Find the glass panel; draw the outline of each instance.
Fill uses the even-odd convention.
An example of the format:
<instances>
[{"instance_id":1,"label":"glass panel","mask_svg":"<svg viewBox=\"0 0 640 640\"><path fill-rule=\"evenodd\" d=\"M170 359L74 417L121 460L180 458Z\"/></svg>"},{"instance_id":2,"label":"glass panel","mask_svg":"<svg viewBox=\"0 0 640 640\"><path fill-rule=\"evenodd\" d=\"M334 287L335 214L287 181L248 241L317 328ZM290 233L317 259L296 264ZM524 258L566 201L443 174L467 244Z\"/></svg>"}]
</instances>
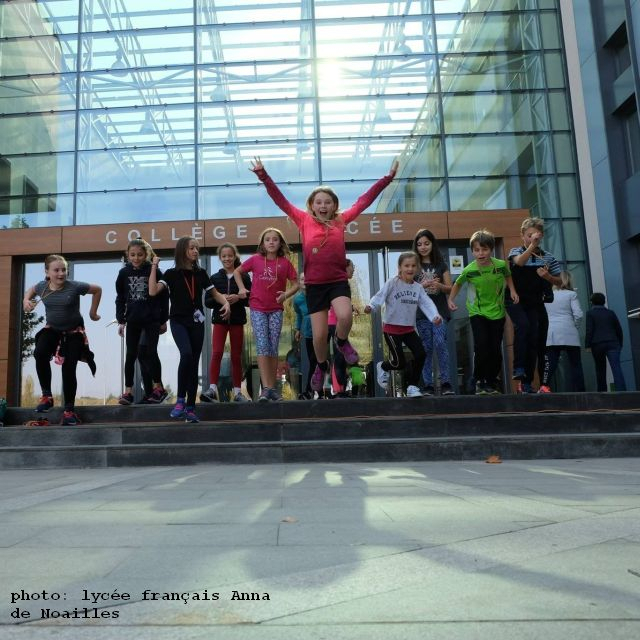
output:
<instances>
[{"instance_id":1,"label":"glass panel","mask_svg":"<svg viewBox=\"0 0 640 640\"><path fill-rule=\"evenodd\" d=\"M73 150L75 139L75 112L56 114L37 114L33 116L16 116L0 117L0 151L4 154L8 155L16 153L44 153Z\"/></svg>"},{"instance_id":2,"label":"glass panel","mask_svg":"<svg viewBox=\"0 0 640 640\"><path fill-rule=\"evenodd\" d=\"M319 106L322 137L366 137L383 135L388 136L401 136L413 133L419 116L425 106L425 112L437 112L437 102L433 99L428 100L426 107L424 98L388 98L383 100L373 99L359 100L355 99L349 100L322 101Z\"/></svg>"},{"instance_id":3,"label":"glass panel","mask_svg":"<svg viewBox=\"0 0 640 640\"><path fill-rule=\"evenodd\" d=\"M0 218L0 227L7 228L65 226L73 225L73 197L69 195L61 195L53 193L22 198L0 199L0 210L3 214Z\"/></svg>"},{"instance_id":4,"label":"glass panel","mask_svg":"<svg viewBox=\"0 0 640 640\"><path fill-rule=\"evenodd\" d=\"M574 146L572 136L567 133L558 133L553 135L553 140L556 164L556 171L559 173L575 173L576 170L574 162Z\"/></svg>"},{"instance_id":5,"label":"glass panel","mask_svg":"<svg viewBox=\"0 0 640 640\"><path fill-rule=\"evenodd\" d=\"M316 44L318 57L333 59L336 54L336 47L339 47L341 55L350 57L371 56L394 54L401 56L426 53L433 51L433 45L429 42L432 38L432 19L426 15L423 19L413 18L395 20L369 19L365 21L351 20L336 22L321 22L316 24ZM348 47L343 46L348 42Z\"/></svg>"},{"instance_id":6,"label":"glass panel","mask_svg":"<svg viewBox=\"0 0 640 640\"><path fill-rule=\"evenodd\" d=\"M405 147L405 142L400 138L378 139L368 139L364 138L359 140L321 141L322 167L322 182L331 181L353 179L375 180L387 174L394 158L400 155ZM347 203L341 199L343 206Z\"/></svg>"},{"instance_id":7,"label":"glass panel","mask_svg":"<svg viewBox=\"0 0 640 640\"><path fill-rule=\"evenodd\" d=\"M292 2L285 0L197 0L197 18L198 24L221 24L261 22L269 22L275 20L298 20L302 18L309 18L309 6L304 3Z\"/></svg>"},{"instance_id":8,"label":"glass panel","mask_svg":"<svg viewBox=\"0 0 640 640\"><path fill-rule=\"evenodd\" d=\"M561 176L557 178L560 202L560 211L568 217L578 216L581 215L581 210L578 189L577 180L575 176L565 177Z\"/></svg>"},{"instance_id":9,"label":"glass panel","mask_svg":"<svg viewBox=\"0 0 640 640\"><path fill-rule=\"evenodd\" d=\"M450 210L502 209L509 208L526 208L531 209L534 216L538 201L538 193L536 187L536 181L523 177L515 177L511 178L496 178L456 179L448 181L451 201Z\"/></svg>"},{"instance_id":10,"label":"glass panel","mask_svg":"<svg viewBox=\"0 0 640 640\"><path fill-rule=\"evenodd\" d=\"M195 185L194 151L192 147L168 147L164 148L124 149L78 153L78 191L90 191L124 189L144 189L156 187L170 187L191 186Z\"/></svg>"},{"instance_id":11,"label":"glass panel","mask_svg":"<svg viewBox=\"0 0 640 640\"><path fill-rule=\"evenodd\" d=\"M102 0L83 0L83 32L114 31L137 29L147 29L157 27L175 27L193 24L193 0L172 0L169 7L164 3L150 3L146 0L122 0L106 3Z\"/></svg>"},{"instance_id":12,"label":"glass panel","mask_svg":"<svg viewBox=\"0 0 640 640\"><path fill-rule=\"evenodd\" d=\"M485 53L479 54L453 53L442 57L440 63L442 92L475 91L488 91L510 89L545 89L542 61L542 56L538 53Z\"/></svg>"},{"instance_id":13,"label":"glass panel","mask_svg":"<svg viewBox=\"0 0 640 640\"><path fill-rule=\"evenodd\" d=\"M467 11L479 11L486 12L488 8L488 4L487 0L433 0L435 13L459 13ZM536 0L492 0L490 3L490 10L494 11L498 11L518 9L533 9L537 8Z\"/></svg>"},{"instance_id":14,"label":"glass panel","mask_svg":"<svg viewBox=\"0 0 640 640\"><path fill-rule=\"evenodd\" d=\"M555 258L561 262L565 261L565 257L563 247L563 226L558 219L553 220L547 219L546 218L544 228L544 237L543 248L552 254Z\"/></svg>"},{"instance_id":15,"label":"glass panel","mask_svg":"<svg viewBox=\"0 0 640 640\"><path fill-rule=\"evenodd\" d=\"M76 70L77 50L77 36L61 36L35 37L26 39L4 40L0 41L0 76L32 75L43 74L72 72Z\"/></svg>"},{"instance_id":16,"label":"glass panel","mask_svg":"<svg viewBox=\"0 0 640 640\"><path fill-rule=\"evenodd\" d=\"M372 59L361 60L353 59L323 59L318 61L318 96L323 97L370 95L388 95L399 94L403 95L433 93L437 91L435 58L405 56L401 58L386 56L377 56Z\"/></svg>"},{"instance_id":17,"label":"glass panel","mask_svg":"<svg viewBox=\"0 0 640 640\"><path fill-rule=\"evenodd\" d=\"M392 183L385 191L384 196L389 198L389 203L386 207L386 211L414 212L439 211L449 210L445 180L412 180Z\"/></svg>"},{"instance_id":18,"label":"glass panel","mask_svg":"<svg viewBox=\"0 0 640 640\"><path fill-rule=\"evenodd\" d=\"M415 178L441 176L445 176L445 170L442 141L441 137L421 138L414 141L414 144L409 145L403 154L402 165L400 170L402 178Z\"/></svg>"},{"instance_id":19,"label":"glass panel","mask_svg":"<svg viewBox=\"0 0 640 640\"><path fill-rule=\"evenodd\" d=\"M540 93L532 94L514 93L512 94L483 94L446 96L443 101L443 105L446 133L480 133L513 132L539 130L547 131L550 127L545 109L544 94ZM535 113L533 105L537 102L542 105L542 114L539 108Z\"/></svg>"},{"instance_id":20,"label":"glass panel","mask_svg":"<svg viewBox=\"0 0 640 640\"><path fill-rule=\"evenodd\" d=\"M562 45L561 45L558 22L557 15L554 13L540 13L540 26L542 34L543 46L547 49L560 49Z\"/></svg>"},{"instance_id":21,"label":"glass panel","mask_svg":"<svg viewBox=\"0 0 640 640\"><path fill-rule=\"evenodd\" d=\"M563 61L561 55L557 53L547 53L544 57L545 61L546 79L546 83L549 89L562 88L566 87L565 79Z\"/></svg>"},{"instance_id":22,"label":"glass panel","mask_svg":"<svg viewBox=\"0 0 640 640\"><path fill-rule=\"evenodd\" d=\"M6 114L23 113L30 113L42 111L56 111L74 109L76 105L75 84L76 80L74 75L65 74L58 76L39 76L28 78L6 79L0 80L0 113Z\"/></svg>"},{"instance_id":23,"label":"glass panel","mask_svg":"<svg viewBox=\"0 0 640 640\"><path fill-rule=\"evenodd\" d=\"M80 113L79 149L116 148L139 146L193 144L194 126L193 104L188 106L151 109L139 109L103 110Z\"/></svg>"},{"instance_id":24,"label":"glass panel","mask_svg":"<svg viewBox=\"0 0 640 640\"><path fill-rule=\"evenodd\" d=\"M413 15L420 14L421 11L428 11L429 2L415 2L390 4L387 0L369 0L365 2L358 2L358 0L347 2L336 0L316 0L315 5L315 15L316 19L330 19L341 18L378 16L382 17L387 16L394 16L403 17L406 15Z\"/></svg>"},{"instance_id":25,"label":"glass panel","mask_svg":"<svg viewBox=\"0 0 640 640\"><path fill-rule=\"evenodd\" d=\"M74 157L72 153L66 154L26 156L12 156L3 158L3 166L7 166L8 177L7 182L3 182L2 196L22 196L26 194L25 183L29 183L29 192L41 194L54 194L62 192L73 192Z\"/></svg>"},{"instance_id":26,"label":"glass panel","mask_svg":"<svg viewBox=\"0 0 640 640\"><path fill-rule=\"evenodd\" d=\"M456 52L509 51L536 50L540 48L541 44L535 23L531 24L532 32L526 32L526 21L530 20L530 16L519 14L501 14L484 13L482 14L461 14L454 16L436 16L436 26L438 51L442 53Z\"/></svg>"},{"instance_id":27,"label":"glass panel","mask_svg":"<svg viewBox=\"0 0 640 640\"><path fill-rule=\"evenodd\" d=\"M532 209L532 215L548 219L561 217L563 212L560 208L558 197L558 188L556 175L550 176L539 176L535 183L537 187L538 195L538 201Z\"/></svg>"},{"instance_id":28,"label":"glass panel","mask_svg":"<svg viewBox=\"0 0 640 640\"><path fill-rule=\"evenodd\" d=\"M215 142L257 140L291 140L313 137L315 131L313 105L307 101L294 101L278 103L264 101L256 103L222 103L218 105L202 106L200 112L200 142L208 143Z\"/></svg>"},{"instance_id":29,"label":"glass panel","mask_svg":"<svg viewBox=\"0 0 640 640\"><path fill-rule=\"evenodd\" d=\"M130 82L136 75L131 69L153 66L166 66L169 60L172 65L192 65L194 60L193 33L192 29L173 29L151 30L144 32L121 32L113 34L97 34L84 37L82 41L82 71L101 70L108 71L114 76Z\"/></svg>"},{"instance_id":30,"label":"glass panel","mask_svg":"<svg viewBox=\"0 0 640 640\"><path fill-rule=\"evenodd\" d=\"M82 74L80 81L81 93L80 101L81 107L86 109L109 108L137 105L141 107L145 106L187 103L192 103L194 98L194 74L192 69L172 69L167 70L163 69L150 69L143 71L136 71L131 74L130 79L123 79L111 73L102 73Z\"/></svg>"},{"instance_id":31,"label":"glass panel","mask_svg":"<svg viewBox=\"0 0 640 640\"><path fill-rule=\"evenodd\" d=\"M567 98L564 92L549 92L548 96L549 106L552 128L555 130L568 130L571 126L567 101Z\"/></svg>"},{"instance_id":32,"label":"glass panel","mask_svg":"<svg viewBox=\"0 0 640 640\"><path fill-rule=\"evenodd\" d=\"M235 62L252 60L287 60L311 57L311 47L310 24L297 24L293 23L281 24L270 23L263 27L253 24L198 28L197 61L201 63Z\"/></svg>"},{"instance_id":33,"label":"glass panel","mask_svg":"<svg viewBox=\"0 0 640 640\"><path fill-rule=\"evenodd\" d=\"M199 210L201 219L220 219L282 216L282 226L289 241L296 233L294 226L289 226L283 213L274 204L261 185L254 184L250 185L235 185L199 188ZM279 185L287 198L298 207L303 207L307 197L311 191L318 183ZM281 176L272 163L266 167L277 182ZM251 243L255 239L250 238Z\"/></svg>"},{"instance_id":34,"label":"glass panel","mask_svg":"<svg viewBox=\"0 0 640 640\"><path fill-rule=\"evenodd\" d=\"M221 65L199 71L198 100L204 102L220 102L246 100L290 99L312 97L312 70L309 62L274 63L256 63L249 65Z\"/></svg>"},{"instance_id":35,"label":"glass panel","mask_svg":"<svg viewBox=\"0 0 640 640\"><path fill-rule=\"evenodd\" d=\"M563 235L562 242L564 249L564 254L565 260L572 261L584 261L586 256L584 248L585 240L582 220L577 219L573 220L564 220L562 224Z\"/></svg>"},{"instance_id":36,"label":"glass panel","mask_svg":"<svg viewBox=\"0 0 640 640\"><path fill-rule=\"evenodd\" d=\"M53 35L57 33L64 33L77 32L78 22L77 14L78 0L40 0L36 2L32 0L15 0L11 2L0 2L0 23L3 37Z\"/></svg>"},{"instance_id":37,"label":"glass panel","mask_svg":"<svg viewBox=\"0 0 640 640\"><path fill-rule=\"evenodd\" d=\"M80 225L89 224L107 220L111 223L119 223L188 220L195 218L195 196L194 189L171 189L167 190L130 191L103 193L78 194L77 201L77 213L76 224Z\"/></svg>"},{"instance_id":38,"label":"glass panel","mask_svg":"<svg viewBox=\"0 0 640 640\"><path fill-rule=\"evenodd\" d=\"M207 146L199 149L199 166L200 172L199 185L227 185L240 182L256 182L255 177L248 171L250 159L256 155L260 156L269 172L276 169L278 173L276 180L287 178L299 181L316 181L318 176L317 161L314 143L303 142L294 144L265 145L246 147L239 145Z\"/></svg>"},{"instance_id":39,"label":"glass panel","mask_svg":"<svg viewBox=\"0 0 640 640\"><path fill-rule=\"evenodd\" d=\"M447 137L446 144L449 176L470 176L481 175L526 174L534 171L538 173L553 173L552 159L546 154L536 152L545 143L547 136L505 135L496 136L471 136ZM567 170L558 168L559 172ZM566 138L563 143L568 144Z\"/></svg>"}]
</instances>

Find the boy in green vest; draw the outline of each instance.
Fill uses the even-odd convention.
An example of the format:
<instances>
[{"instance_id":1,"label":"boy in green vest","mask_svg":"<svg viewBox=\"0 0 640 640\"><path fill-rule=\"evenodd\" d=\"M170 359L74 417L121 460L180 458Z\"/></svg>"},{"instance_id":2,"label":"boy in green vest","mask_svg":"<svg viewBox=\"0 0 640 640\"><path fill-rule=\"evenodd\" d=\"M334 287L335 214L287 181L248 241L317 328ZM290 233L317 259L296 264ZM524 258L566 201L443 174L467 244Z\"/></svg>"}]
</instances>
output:
<instances>
[{"instance_id":1,"label":"boy in green vest","mask_svg":"<svg viewBox=\"0 0 640 640\"><path fill-rule=\"evenodd\" d=\"M508 287L512 301L517 304L518 298L507 262L495 258L491 255L495 247L495 237L489 230L481 229L473 234L470 239L470 245L474 259L461 273L456 280L450 292L448 300L449 308L453 311L458 310L454 301L464 282L468 284L466 304L470 319L474 340L474 376L476 380L476 395L498 394L497 380L502 364L501 344L503 336L505 317L505 303L504 288Z\"/></svg>"}]
</instances>

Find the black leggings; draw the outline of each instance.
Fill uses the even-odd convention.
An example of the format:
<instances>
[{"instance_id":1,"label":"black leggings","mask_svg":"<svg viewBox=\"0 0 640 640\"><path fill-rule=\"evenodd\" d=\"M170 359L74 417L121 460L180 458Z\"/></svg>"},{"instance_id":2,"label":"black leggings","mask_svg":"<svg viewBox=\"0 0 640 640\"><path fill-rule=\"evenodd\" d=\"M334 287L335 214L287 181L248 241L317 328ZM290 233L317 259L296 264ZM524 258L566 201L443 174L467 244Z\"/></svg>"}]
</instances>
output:
<instances>
[{"instance_id":1,"label":"black leggings","mask_svg":"<svg viewBox=\"0 0 640 640\"><path fill-rule=\"evenodd\" d=\"M77 388L76 368L84 345L84 336L80 333L64 334L51 328L44 328L37 333L34 354L36 364L36 370L43 395L51 395L51 380L52 376L51 365L51 360L55 353L61 339L65 339L64 352L64 361L62 365L62 377L64 404L65 410L73 410L75 405L75 399Z\"/></svg>"},{"instance_id":2,"label":"black leggings","mask_svg":"<svg viewBox=\"0 0 640 640\"><path fill-rule=\"evenodd\" d=\"M204 323L195 323L191 325L186 325L171 319L170 324L172 335L180 353L180 359L178 369L178 382L177 397L186 398L186 406L194 406L196 401L198 384L198 372L205 331Z\"/></svg>"},{"instance_id":3,"label":"black leggings","mask_svg":"<svg viewBox=\"0 0 640 640\"><path fill-rule=\"evenodd\" d=\"M159 337L159 324L155 323L144 325L140 325L133 323L127 323L126 328L126 356L124 368L125 384L126 387L133 387L134 382L135 364L136 359L140 358L141 362L141 369L149 371L154 382L159 382L161 378L161 364L157 352L157 348ZM141 337L144 332L146 346L143 352L139 349ZM147 361L143 364L143 357Z\"/></svg>"},{"instance_id":4,"label":"black leggings","mask_svg":"<svg viewBox=\"0 0 640 640\"><path fill-rule=\"evenodd\" d=\"M409 332L411 333L395 334L383 333L384 337L389 349L389 360L383 362L381 366L383 370L387 371L392 370L401 370L405 368L405 358L403 350L403 343L407 346L413 355L414 361L407 376L407 386L418 386L420 379L426 356L422 342L416 331Z\"/></svg>"}]
</instances>

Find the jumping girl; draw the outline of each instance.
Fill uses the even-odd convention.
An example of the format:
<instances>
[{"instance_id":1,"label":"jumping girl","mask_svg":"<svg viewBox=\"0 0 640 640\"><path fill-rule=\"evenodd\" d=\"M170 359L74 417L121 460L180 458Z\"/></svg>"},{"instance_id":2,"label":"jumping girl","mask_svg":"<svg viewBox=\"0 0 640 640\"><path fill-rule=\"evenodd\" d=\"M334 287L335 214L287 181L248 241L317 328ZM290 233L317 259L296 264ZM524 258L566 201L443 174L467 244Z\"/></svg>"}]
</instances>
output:
<instances>
[{"instance_id":1,"label":"jumping girl","mask_svg":"<svg viewBox=\"0 0 640 640\"><path fill-rule=\"evenodd\" d=\"M424 347L426 355L422 376L425 386L424 395L433 395L435 391L433 381L433 358L435 352L438 362L440 389L441 395L453 395L454 391L451 384L447 338L447 326L450 315L447 302L447 296L451 290L452 282L448 266L443 257L433 233L427 229L420 229L415 236L413 243L413 251L419 255L420 263L416 279L423 287L435 305L443 322L436 326L418 309L416 321L416 328Z\"/></svg>"},{"instance_id":2,"label":"jumping girl","mask_svg":"<svg viewBox=\"0 0 640 640\"><path fill-rule=\"evenodd\" d=\"M407 397L421 397L422 394L418 386L425 359L425 352L420 339L415 330L416 315L418 308L422 310L425 316L436 326L442 323L436 307L425 291L421 284L414 280L418 268L419 258L414 252L403 252L398 259L398 275L388 280L365 308L366 313L385 305L383 328L383 334L389 348L389 359L376 365L378 383L386 391L388 387L390 370L403 370L405 366L405 359L403 351L403 343L407 346L413 355L414 361L407 379Z\"/></svg>"},{"instance_id":3,"label":"jumping girl","mask_svg":"<svg viewBox=\"0 0 640 640\"><path fill-rule=\"evenodd\" d=\"M213 325L212 340L212 353L209 368L209 379L210 387L200 395L200 400L204 402L215 402L219 400L218 387L221 365L227 334L230 338L231 369L233 388L233 400L237 402L247 402L247 398L241 392L242 370L242 356L244 329L247 319L245 308L247 300L241 300L238 294L239 290L234 277L234 271L241 263L237 248L232 243L224 243L218 249L218 254L222 267L217 273L211 276L211 282L217 291L223 294L230 306L231 311L227 318L222 318L220 314L221 305L217 302L207 293L205 297L205 305L212 309L212 321ZM249 290L251 286L251 281L248 275L244 274L242 278L245 289Z\"/></svg>"},{"instance_id":4,"label":"jumping girl","mask_svg":"<svg viewBox=\"0 0 640 640\"><path fill-rule=\"evenodd\" d=\"M256 253L235 269L235 278L240 298L245 299L248 292L243 279L243 274L253 272L252 286L249 300L250 316L256 347L257 358L262 387L259 402L279 401L281 397L276 388L276 376L278 360L278 348L283 319L283 302L296 293L299 287L295 268L287 257L290 251L282 232L274 228L267 228L261 233ZM293 286L286 290L287 281L295 282Z\"/></svg>"},{"instance_id":5,"label":"jumping girl","mask_svg":"<svg viewBox=\"0 0 640 640\"><path fill-rule=\"evenodd\" d=\"M230 305L221 293L216 291L207 274L198 264L199 244L194 238L189 236L178 239L175 250L175 267L169 269L158 279L157 273L158 257L154 255L148 284L150 296L155 296L168 289L171 304L169 318L172 335L180 353L178 373L177 403L169 415L173 418L184 418L186 422L196 423L200 420L195 413L195 405L198 383L198 369L204 337L204 315L202 297L203 292L211 290L213 296L222 306L221 317L226 318L230 312Z\"/></svg>"},{"instance_id":6,"label":"jumping girl","mask_svg":"<svg viewBox=\"0 0 640 640\"><path fill-rule=\"evenodd\" d=\"M89 314L91 320L96 321L101 319L97 312L103 290L97 285L67 279L68 273L68 264L64 257L57 255L49 255L45 260L45 279L28 289L24 294L23 307L25 312L31 312L41 300L46 310L46 326L36 334L34 355L36 363L36 369L42 392L42 396L36 409L37 412L48 412L53 406L51 383L52 375L50 361L55 355L57 362L62 364L62 376L64 408L61 424L67 426L75 425L80 421L75 411L75 399L77 388L76 370L78 361L86 355L90 355L91 359L89 363L95 375L95 365L88 347L83 318L80 312L80 295L92 294L92 299ZM33 300L38 295L39 300Z\"/></svg>"},{"instance_id":7,"label":"jumping girl","mask_svg":"<svg viewBox=\"0 0 640 640\"><path fill-rule=\"evenodd\" d=\"M344 235L347 225L368 207L394 178L398 168L398 161L394 160L388 175L380 179L347 210L339 214L339 198L330 187L320 186L313 190L306 200L306 211L297 208L288 201L267 173L260 159L255 157L250 168L265 185L268 193L278 207L294 221L301 233L308 310L311 317L314 349L318 363L313 374L311 384L313 390L318 392L322 390L324 374L328 371L327 355L328 351L327 339L328 331L327 317L329 308L333 306L337 319L335 346L343 355L348 364L355 364L360 358L348 339L353 321L351 295L346 272L346 252Z\"/></svg>"},{"instance_id":8,"label":"jumping girl","mask_svg":"<svg viewBox=\"0 0 640 640\"><path fill-rule=\"evenodd\" d=\"M124 367L125 389L118 401L121 405L129 405L134 402L133 387L134 382L135 362L140 356L141 336L145 334L145 347L142 351L141 369L150 373L153 387L151 393L146 397L147 402L160 403L166 396L161 380L161 365L157 350L160 332L163 321L163 301L160 296L150 297L148 283L152 268L151 261L155 255L150 245L140 237L129 242L126 253L127 264L120 270L116 280L116 316L119 326L118 332L121 337L126 336L126 355Z\"/></svg>"}]
</instances>

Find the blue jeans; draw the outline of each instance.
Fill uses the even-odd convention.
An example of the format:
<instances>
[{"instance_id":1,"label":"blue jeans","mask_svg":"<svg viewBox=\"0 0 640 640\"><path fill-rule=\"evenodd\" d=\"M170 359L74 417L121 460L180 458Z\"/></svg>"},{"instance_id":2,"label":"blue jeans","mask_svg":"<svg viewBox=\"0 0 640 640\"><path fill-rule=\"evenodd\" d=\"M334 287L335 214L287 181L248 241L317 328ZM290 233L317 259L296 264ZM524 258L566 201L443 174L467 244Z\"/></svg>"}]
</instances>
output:
<instances>
[{"instance_id":1,"label":"blue jeans","mask_svg":"<svg viewBox=\"0 0 640 640\"><path fill-rule=\"evenodd\" d=\"M424 347L426 357L422 372L425 385L429 386L433 386L433 362L434 350L437 357L439 369L439 379L441 384L446 383L450 383L449 356L447 341L447 322L443 320L439 326L435 326L431 321L426 318L416 320L416 328Z\"/></svg>"},{"instance_id":2,"label":"blue jeans","mask_svg":"<svg viewBox=\"0 0 640 640\"><path fill-rule=\"evenodd\" d=\"M591 349L596 371L597 387L598 392L603 392L607 391L606 378L606 361L608 360L612 371L616 391L626 391L626 385L620 362L620 358L621 348L617 342L603 342L601 343L592 344Z\"/></svg>"}]
</instances>

